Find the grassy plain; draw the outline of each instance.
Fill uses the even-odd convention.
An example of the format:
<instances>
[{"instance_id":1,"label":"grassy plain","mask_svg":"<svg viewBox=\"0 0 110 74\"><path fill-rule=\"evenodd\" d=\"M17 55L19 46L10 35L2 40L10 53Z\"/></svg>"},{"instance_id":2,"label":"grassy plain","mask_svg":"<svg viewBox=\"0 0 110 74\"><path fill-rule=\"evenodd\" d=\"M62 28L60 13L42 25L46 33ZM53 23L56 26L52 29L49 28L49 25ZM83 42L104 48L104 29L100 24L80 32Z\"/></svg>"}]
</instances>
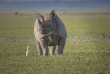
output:
<instances>
[{"instance_id":1,"label":"grassy plain","mask_svg":"<svg viewBox=\"0 0 110 74\"><path fill-rule=\"evenodd\" d=\"M34 36L33 32L34 22L36 18L37 18L35 14L20 14L16 15L12 14L0 14L0 74L47 74L109 74L110 72L110 14L63 14L58 14L58 15L62 20L64 23L66 27L68 36L67 39L66 44L63 55L58 55L57 50L56 48L56 52L55 56L45 56L47 57L39 56L37 54L37 50ZM29 44L30 48L30 53L28 57L25 56L26 48Z\"/></svg>"}]
</instances>

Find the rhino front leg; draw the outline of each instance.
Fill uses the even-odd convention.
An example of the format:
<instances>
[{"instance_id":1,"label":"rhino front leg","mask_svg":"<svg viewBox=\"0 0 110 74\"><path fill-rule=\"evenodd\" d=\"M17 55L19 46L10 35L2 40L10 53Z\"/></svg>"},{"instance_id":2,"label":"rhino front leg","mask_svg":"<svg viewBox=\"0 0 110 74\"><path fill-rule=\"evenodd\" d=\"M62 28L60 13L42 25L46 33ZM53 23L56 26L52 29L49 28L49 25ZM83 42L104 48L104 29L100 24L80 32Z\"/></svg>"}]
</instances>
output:
<instances>
[{"instance_id":1,"label":"rhino front leg","mask_svg":"<svg viewBox=\"0 0 110 74\"><path fill-rule=\"evenodd\" d=\"M41 46L43 52L43 56L47 56L48 54L48 47L46 41L42 39Z\"/></svg>"},{"instance_id":2,"label":"rhino front leg","mask_svg":"<svg viewBox=\"0 0 110 74\"><path fill-rule=\"evenodd\" d=\"M58 54L63 54L64 46L65 46L66 38L61 38L58 45Z\"/></svg>"},{"instance_id":3,"label":"rhino front leg","mask_svg":"<svg viewBox=\"0 0 110 74\"><path fill-rule=\"evenodd\" d=\"M56 46L50 46L49 52L51 57L52 56L56 53L55 52Z\"/></svg>"},{"instance_id":4,"label":"rhino front leg","mask_svg":"<svg viewBox=\"0 0 110 74\"><path fill-rule=\"evenodd\" d=\"M42 49L39 42L37 42L37 45L38 55L42 55Z\"/></svg>"}]
</instances>

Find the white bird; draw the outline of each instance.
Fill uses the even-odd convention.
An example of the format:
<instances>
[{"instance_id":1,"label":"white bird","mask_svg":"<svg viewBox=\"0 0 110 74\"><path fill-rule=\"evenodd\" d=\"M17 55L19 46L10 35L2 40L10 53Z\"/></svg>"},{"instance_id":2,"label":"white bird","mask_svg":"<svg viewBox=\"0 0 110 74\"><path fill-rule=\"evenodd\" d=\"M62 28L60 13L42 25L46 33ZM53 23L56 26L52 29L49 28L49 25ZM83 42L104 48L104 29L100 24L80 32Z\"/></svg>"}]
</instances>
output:
<instances>
[{"instance_id":1,"label":"white bird","mask_svg":"<svg viewBox=\"0 0 110 74\"><path fill-rule=\"evenodd\" d=\"M31 46L27 46L26 56L30 55L29 54L29 47Z\"/></svg>"}]
</instances>

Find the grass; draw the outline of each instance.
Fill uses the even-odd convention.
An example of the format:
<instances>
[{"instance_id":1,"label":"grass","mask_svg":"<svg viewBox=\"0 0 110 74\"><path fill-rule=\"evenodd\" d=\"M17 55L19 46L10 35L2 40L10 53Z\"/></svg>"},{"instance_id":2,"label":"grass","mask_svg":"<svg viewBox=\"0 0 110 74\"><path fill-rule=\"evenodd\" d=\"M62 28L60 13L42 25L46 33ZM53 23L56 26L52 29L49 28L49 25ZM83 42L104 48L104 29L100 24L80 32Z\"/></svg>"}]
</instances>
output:
<instances>
[{"instance_id":1,"label":"grass","mask_svg":"<svg viewBox=\"0 0 110 74\"><path fill-rule=\"evenodd\" d=\"M0 74L9 74L7 73L16 74L109 74L110 72L110 20L110 14L71 14L62 15L64 14L59 14L60 19L61 18L65 25L67 30L68 35L65 48L64 50L64 54L62 55L58 55L57 50L55 56L45 56L47 57L39 56L37 54L37 50L34 36L33 32L34 22L36 18L36 15L19 14L17 15L10 14L2 15L0 13ZM25 56L26 48L29 44L30 48L30 53L28 57Z\"/></svg>"}]
</instances>

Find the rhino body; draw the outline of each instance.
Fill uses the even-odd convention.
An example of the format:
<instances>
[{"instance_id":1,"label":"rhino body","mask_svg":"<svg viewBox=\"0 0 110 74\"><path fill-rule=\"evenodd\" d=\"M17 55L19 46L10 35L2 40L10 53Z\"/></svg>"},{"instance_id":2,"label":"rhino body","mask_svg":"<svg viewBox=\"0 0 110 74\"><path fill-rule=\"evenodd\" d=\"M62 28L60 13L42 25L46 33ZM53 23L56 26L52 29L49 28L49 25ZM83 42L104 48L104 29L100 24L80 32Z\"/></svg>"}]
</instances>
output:
<instances>
[{"instance_id":1,"label":"rhino body","mask_svg":"<svg viewBox=\"0 0 110 74\"><path fill-rule=\"evenodd\" d=\"M63 23L57 15L56 15L54 10L52 11L44 16L43 16L39 14L38 14L37 18L35 22L34 29L34 34L36 39L38 52L38 55L42 55L43 54L44 56L48 55L48 46L50 46L49 52L51 57L52 56L53 56L55 52L56 46L57 44L58 46L58 54L63 54L63 50L65 45L67 34L65 27Z\"/></svg>"}]
</instances>

